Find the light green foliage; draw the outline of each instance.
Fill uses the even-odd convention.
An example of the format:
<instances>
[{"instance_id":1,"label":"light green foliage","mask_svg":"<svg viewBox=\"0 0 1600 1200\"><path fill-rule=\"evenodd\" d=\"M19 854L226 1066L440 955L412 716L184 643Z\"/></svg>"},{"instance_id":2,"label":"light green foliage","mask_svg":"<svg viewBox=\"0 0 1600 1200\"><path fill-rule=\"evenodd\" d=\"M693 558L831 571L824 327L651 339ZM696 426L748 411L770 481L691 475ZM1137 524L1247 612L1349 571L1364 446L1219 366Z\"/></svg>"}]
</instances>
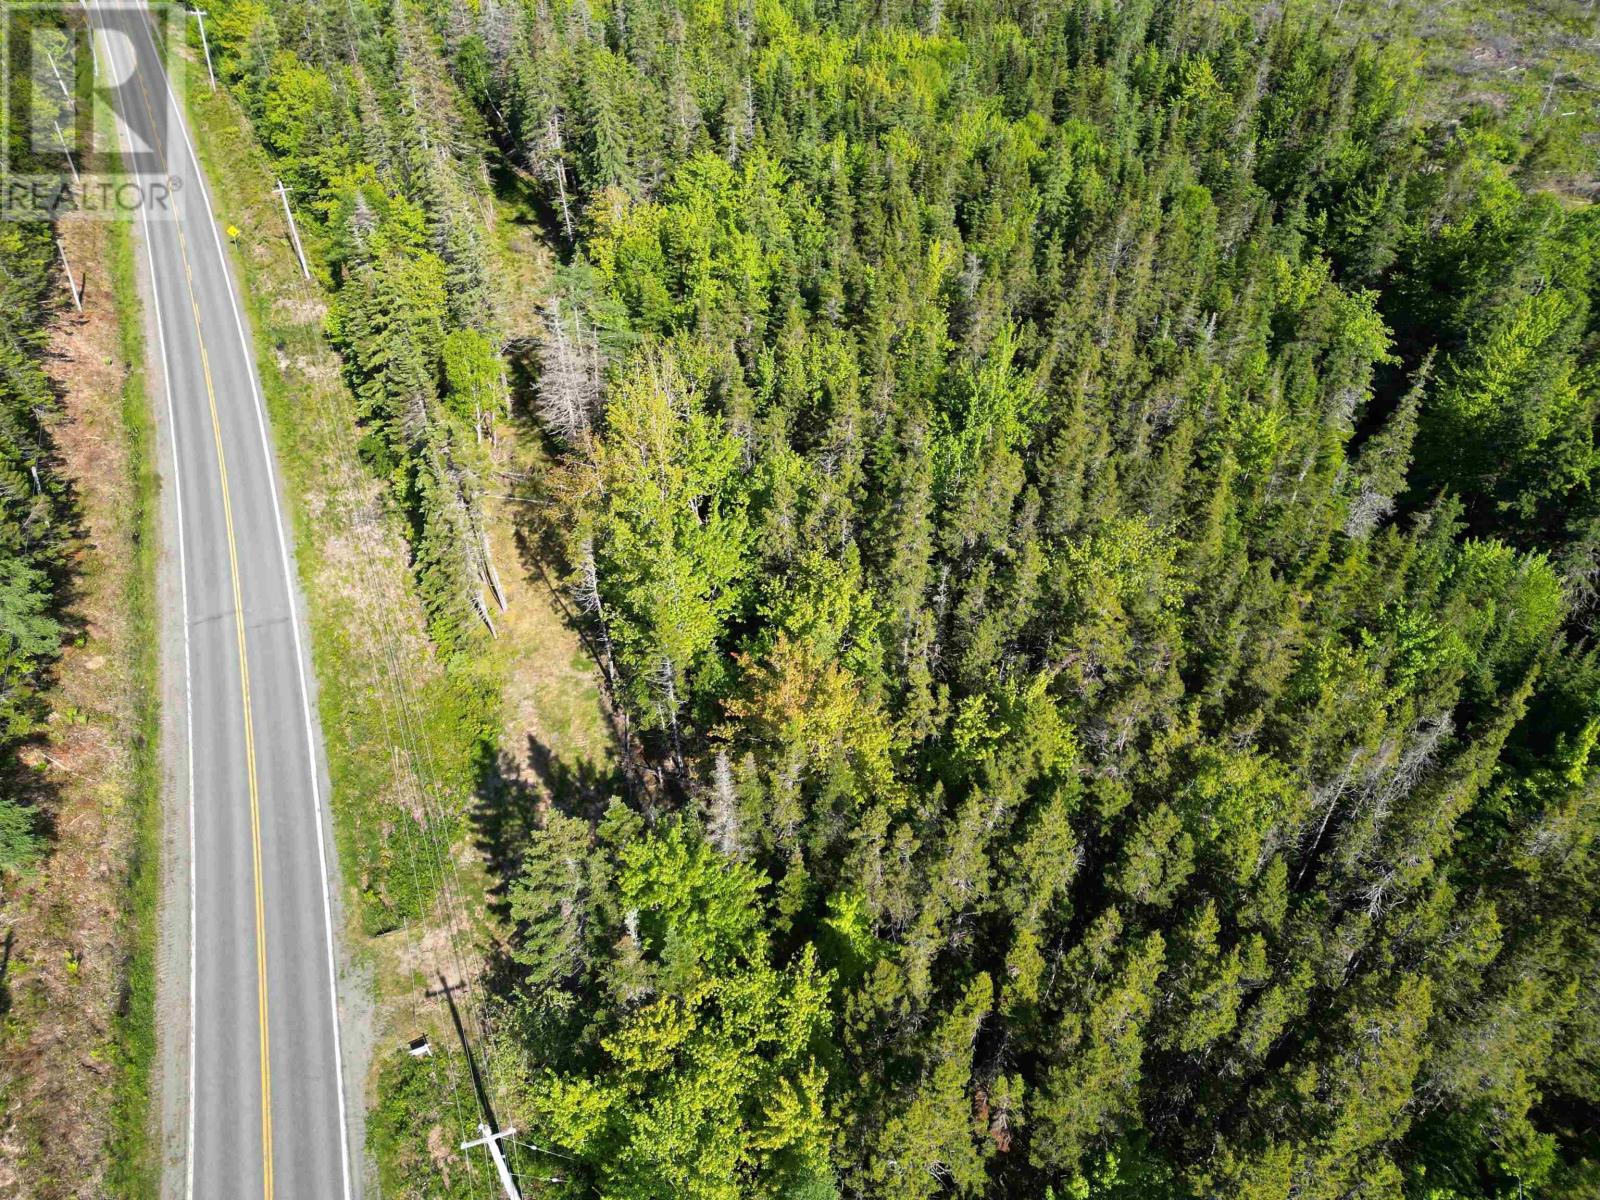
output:
<instances>
[{"instance_id":1,"label":"light green foliage","mask_svg":"<svg viewBox=\"0 0 1600 1200\"><path fill-rule=\"evenodd\" d=\"M1025 439L1036 416L1038 398L1031 381L1015 372L1016 334L1007 326L998 333L979 365L967 367L956 385L949 411L942 412L936 428L935 461L937 489L948 497L970 484L984 456L1011 451Z\"/></svg>"},{"instance_id":2,"label":"light green foliage","mask_svg":"<svg viewBox=\"0 0 1600 1200\"><path fill-rule=\"evenodd\" d=\"M1172 626L1174 611L1182 598L1181 584L1174 577L1175 545L1140 516L1114 521L1091 537L1066 545L1057 563L1055 585L1059 599L1076 621L1075 638L1082 647L1083 661L1074 667L1083 674L1085 687L1095 688L1102 677L1128 668L1134 660L1136 632L1154 625L1151 632Z\"/></svg>"},{"instance_id":3,"label":"light green foliage","mask_svg":"<svg viewBox=\"0 0 1600 1200\"><path fill-rule=\"evenodd\" d=\"M773 608L762 613L767 628L787 634L794 641L805 644L821 661L838 663L869 687L880 679L883 652L879 635L883 619L863 581L858 551L852 546L841 563L815 551L799 563L789 585L772 598Z\"/></svg>"},{"instance_id":4,"label":"light green foliage","mask_svg":"<svg viewBox=\"0 0 1600 1200\"><path fill-rule=\"evenodd\" d=\"M830 1125L822 1104L827 1078L810 1054L811 1041L823 1031L826 984L805 959L791 972L779 973L761 966L697 985L685 993L665 996L633 1013L602 1045L610 1064L593 1076L543 1080L540 1113L546 1134L592 1169L600 1196L636 1200L658 1196L663 1185L677 1195L711 1200L792 1195L791 1189L825 1188L831 1179L826 1146ZM586 1186L571 1195L595 1194Z\"/></svg>"},{"instance_id":5,"label":"light green foliage","mask_svg":"<svg viewBox=\"0 0 1600 1200\"><path fill-rule=\"evenodd\" d=\"M597 267L623 297L640 328L664 331L676 328L721 329L730 309L762 314L778 258L776 247L789 240L788 194L784 169L759 151L736 168L720 157L704 153L685 163L661 203L625 204L598 212L591 247Z\"/></svg>"},{"instance_id":6,"label":"light green foliage","mask_svg":"<svg viewBox=\"0 0 1600 1200\"><path fill-rule=\"evenodd\" d=\"M1474 651L1479 671L1514 671L1526 664L1557 628L1562 617L1564 604L1560 583L1547 558L1543 554L1520 555L1504 543L1475 541L1465 543L1449 580L1450 589L1472 606L1473 614L1462 635Z\"/></svg>"},{"instance_id":7,"label":"light green foliage","mask_svg":"<svg viewBox=\"0 0 1600 1200\"><path fill-rule=\"evenodd\" d=\"M539 1110L546 1134L590 1167L599 1195L622 1198L656 1196L663 1185L677 1195L726 1200L741 1196L832 1195L827 1145L832 1125L824 1105L827 1076L818 1056L826 1038L829 982L809 949L784 971L769 966L758 898L759 875L722 857L679 824L625 848L618 885L620 901L638 915L644 952L662 965L665 990L645 1005L625 1010L600 1045L603 1059L589 1075L549 1077L540 1086Z\"/></svg>"},{"instance_id":8,"label":"light green foliage","mask_svg":"<svg viewBox=\"0 0 1600 1200\"><path fill-rule=\"evenodd\" d=\"M743 688L724 702L739 749L753 750L767 786L767 828L780 843L791 840L807 817L807 803L819 785L832 802L855 809L872 801L899 804L904 792L895 777L892 723L854 677L835 662L818 655L807 642L792 641L780 632L776 642L760 661L741 656Z\"/></svg>"},{"instance_id":9,"label":"light green foliage","mask_svg":"<svg viewBox=\"0 0 1600 1200\"><path fill-rule=\"evenodd\" d=\"M663 835L624 848L617 893L622 904L639 914L642 941L686 985L706 973L715 974L737 960L751 958L760 942L759 891L768 881L747 866L724 859L694 832L675 822Z\"/></svg>"},{"instance_id":10,"label":"light green foliage","mask_svg":"<svg viewBox=\"0 0 1600 1200\"><path fill-rule=\"evenodd\" d=\"M596 494L597 510L588 529L610 617L609 624L633 702L656 728L675 725L694 670L705 666L726 621L739 602L748 530L740 471L740 445L717 416L707 413L675 353L665 351L637 365L614 386L588 486Z\"/></svg>"},{"instance_id":11,"label":"light green foliage","mask_svg":"<svg viewBox=\"0 0 1600 1200\"><path fill-rule=\"evenodd\" d=\"M506 403L502 381L502 364L495 347L484 334L473 328L457 328L447 333L441 345L442 368L447 389L447 402L457 417L481 425L485 419L504 414Z\"/></svg>"},{"instance_id":12,"label":"light green foliage","mask_svg":"<svg viewBox=\"0 0 1600 1200\"><path fill-rule=\"evenodd\" d=\"M1258 754L1212 745L1198 748L1185 774L1190 776L1182 802L1187 821L1204 853L1211 855L1222 878L1246 885L1265 863L1267 852L1288 841L1301 828L1306 798L1303 790L1277 763Z\"/></svg>"},{"instance_id":13,"label":"light green foliage","mask_svg":"<svg viewBox=\"0 0 1600 1200\"><path fill-rule=\"evenodd\" d=\"M341 128L344 116L336 107L332 82L324 73L301 65L289 52L280 52L260 97L256 125L260 138L275 154L298 165L294 181L304 186L325 183L340 161Z\"/></svg>"}]
</instances>

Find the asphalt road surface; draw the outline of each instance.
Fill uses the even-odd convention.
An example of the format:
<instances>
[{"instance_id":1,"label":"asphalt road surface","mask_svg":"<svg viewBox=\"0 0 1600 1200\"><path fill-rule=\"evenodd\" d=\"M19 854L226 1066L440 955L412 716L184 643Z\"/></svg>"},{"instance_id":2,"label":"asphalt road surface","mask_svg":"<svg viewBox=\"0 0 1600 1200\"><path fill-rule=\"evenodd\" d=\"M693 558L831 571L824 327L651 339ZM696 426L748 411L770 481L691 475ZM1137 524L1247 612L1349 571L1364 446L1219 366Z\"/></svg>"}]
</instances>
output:
<instances>
[{"instance_id":1,"label":"asphalt road surface","mask_svg":"<svg viewBox=\"0 0 1600 1200\"><path fill-rule=\"evenodd\" d=\"M188 1104L185 1192L203 1200L262 1197L286 1200L345 1200L354 1192L337 1020L331 836L327 823L297 591L276 484L270 439L242 303L224 253L227 214L216 214L144 8L91 0L100 78L110 77L128 168L151 184L175 178L177 190L164 198L151 186L137 219L149 274L147 296L156 337L148 355L163 382L153 396L173 458L163 465L164 485L177 513L177 545L166 547L182 608L182 646L170 648L185 700L188 752L179 772L192 814L189 1057Z\"/></svg>"}]
</instances>

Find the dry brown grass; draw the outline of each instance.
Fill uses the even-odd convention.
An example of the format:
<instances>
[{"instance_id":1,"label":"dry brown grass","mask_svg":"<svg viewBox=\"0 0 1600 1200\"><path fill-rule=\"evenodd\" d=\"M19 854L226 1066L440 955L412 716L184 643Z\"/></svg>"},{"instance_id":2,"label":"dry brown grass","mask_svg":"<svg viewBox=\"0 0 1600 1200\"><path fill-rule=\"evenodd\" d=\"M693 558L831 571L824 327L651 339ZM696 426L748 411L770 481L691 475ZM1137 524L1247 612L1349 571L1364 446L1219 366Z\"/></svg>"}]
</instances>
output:
<instances>
[{"instance_id":1,"label":"dry brown grass","mask_svg":"<svg viewBox=\"0 0 1600 1200\"><path fill-rule=\"evenodd\" d=\"M136 564L131 448L120 410L126 364L121 360L115 311L104 271L106 228L96 221L66 222L62 234L74 263L87 275L86 312L81 318L66 307L52 334L48 370L63 393L63 408L52 429L62 475L72 486L82 534L72 553L76 588L66 617L79 633L63 653L50 702L53 713L47 739L29 752L41 775L54 834L43 863L0 900L0 936L13 940L6 986L11 998L0 1064L0 1197L93 1197L102 1195L117 1081L115 1023L125 984L127 871L136 831L130 810L138 720L129 600Z\"/></svg>"},{"instance_id":2,"label":"dry brown grass","mask_svg":"<svg viewBox=\"0 0 1600 1200\"><path fill-rule=\"evenodd\" d=\"M527 526L527 507L515 498L495 497L487 501L490 541L509 603L506 611L496 617L500 635L493 650L502 668L502 773L521 786L548 793L548 781L542 778L534 759L547 757L570 771L607 772L615 762L615 745L603 704L599 672L571 621L570 601L552 563L537 560L518 533ZM501 439L506 464L519 471L538 471L537 454L526 445L529 435L512 433Z\"/></svg>"},{"instance_id":3,"label":"dry brown grass","mask_svg":"<svg viewBox=\"0 0 1600 1200\"><path fill-rule=\"evenodd\" d=\"M503 684L500 770L509 782L551 800L551 765L558 773L586 778L609 776L618 752L602 692L600 672L574 627L570 598L560 575L561 565L540 555L535 534L543 498L511 481L544 479L550 468L537 431L525 412L518 412L502 430L493 455L501 482L490 486L487 503L490 543L507 594L508 610L497 618L500 634L494 649ZM501 293L497 312L510 338L535 342L544 332L543 300L550 294L555 258L532 224L515 220L505 205L489 231Z\"/></svg>"}]
</instances>

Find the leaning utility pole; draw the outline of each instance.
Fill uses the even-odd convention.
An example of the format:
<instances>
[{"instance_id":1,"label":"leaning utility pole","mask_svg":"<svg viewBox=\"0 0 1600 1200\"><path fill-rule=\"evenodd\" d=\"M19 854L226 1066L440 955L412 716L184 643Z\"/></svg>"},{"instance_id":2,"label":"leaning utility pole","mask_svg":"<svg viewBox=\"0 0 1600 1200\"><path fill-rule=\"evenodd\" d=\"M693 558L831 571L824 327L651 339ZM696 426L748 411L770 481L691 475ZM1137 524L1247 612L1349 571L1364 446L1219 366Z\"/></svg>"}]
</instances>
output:
<instances>
[{"instance_id":1,"label":"leaning utility pole","mask_svg":"<svg viewBox=\"0 0 1600 1200\"><path fill-rule=\"evenodd\" d=\"M90 43L94 66L95 77L98 78L103 73L99 50L99 38L91 32ZM89 7L88 0L78 0L84 10L86 22L89 18Z\"/></svg>"},{"instance_id":2,"label":"leaning utility pole","mask_svg":"<svg viewBox=\"0 0 1600 1200\"><path fill-rule=\"evenodd\" d=\"M198 19L203 49L209 77L211 91L215 92L217 86L213 68L205 26L206 10L191 10L190 15Z\"/></svg>"},{"instance_id":3,"label":"leaning utility pole","mask_svg":"<svg viewBox=\"0 0 1600 1200\"><path fill-rule=\"evenodd\" d=\"M461 1043L484 1118L478 1125L481 1138L463 1143L460 1148L464 1151L476 1145L485 1145L489 1150L508 1200L523 1200L498 1144L500 1139L514 1136L516 1129L500 1130L461 1019L453 998L454 992L465 985L450 983L440 974L440 989L424 991L427 998L443 998L449 1008L453 1023Z\"/></svg>"},{"instance_id":4,"label":"leaning utility pole","mask_svg":"<svg viewBox=\"0 0 1600 1200\"><path fill-rule=\"evenodd\" d=\"M72 92L65 83L53 54L47 49L45 53L51 69L64 97L70 101L72 97Z\"/></svg>"},{"instance_id":5,"label":"leaning utility pole","mask_svg":"<svg viewBox=\"0 0 1600 1200\"><path fill-rule=\"evenodd\" d=\"M309 281L311 277L297 229L288 200L288 189L279 178L275 191L281 198L291 235L292 243L305 279Z\"/></svg>"},{"instance_id":6,"label":"leaning utility pole","mask_svg":"<svg viewBox=\"0 0 1600 1200\"><path fill-rule=\"evenodd\" d=\"M55 240L58 251L72 296L75 307L80 314L83 312L82 295L78 285L73 276L72 271L63 242L58 236Z\"/></svg>"},{"instance_id":7,"label":"leaning utility pole","mask_svg":"<svg viewBox=\"0 0 1600 1200\"><path fill-rule=\"evenodd\" d=\"M65 138L58 121L53 122L56 136L64 154L73 178L75 187L81 188L81 176L76 166L70 146Z\"/></svg>"},{"instance_id":8,"label":"leaning utility pole","mask_svg":"<svg viewBox=\"0 0 1600 1200\"><path fill-rule=\"evenodd\" d=\"M496 1133L491 1131L488 1125L480 1122L479 1130L482 1135L479 1139L462 1143L460 1149L465 1150L478 1145L486 1145L497 1169L500 1181L509 1200L521 1200L520 1193L499 1148L499 1139L512 1137L517 1132L514 1128Z\"/></svg>"}]
</instances>

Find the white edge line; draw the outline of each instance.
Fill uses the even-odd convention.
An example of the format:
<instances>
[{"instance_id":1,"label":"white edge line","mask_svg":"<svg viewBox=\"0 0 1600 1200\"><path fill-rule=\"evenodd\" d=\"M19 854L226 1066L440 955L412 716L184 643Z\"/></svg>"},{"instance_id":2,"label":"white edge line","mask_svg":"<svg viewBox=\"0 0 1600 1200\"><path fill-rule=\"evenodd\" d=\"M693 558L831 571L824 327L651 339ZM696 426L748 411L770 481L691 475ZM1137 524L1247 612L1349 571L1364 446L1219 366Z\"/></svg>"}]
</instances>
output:
<instances>
[{"instance_id":1,"label":"white edge line","mask_svg":"<svg viewBox=\"0 0 1600 1200\"><path fill-rule=\"evenodd\" d=\"M144 238L144 256L149 276L152 307L156 323L168 420L168 437L172 460L172 482L176 520L178 569L184 669L185 754L187 782L189 865L189 1007L187 1132L185 1150L185 1197L193 1197L195 1118L197 995L196 976L196 895L195 810L192 683L181 476L178 457L178 438L165 331L161 312L148 210L141 202L140 212ZM125 116L108 103L116 120L119 146L131 149L131 131L126 125ZM98 34L106 40L106 56L115 64L115 57L102 15Z\"/></svg>"},{"instance_id":2,"label":"white edge line","mask_svg":"<svg viewBox=\"0 0 1600 1200\"><path fill-rule=\"evenodd\" d=\"M278 495L277 476L257 374L253 343L245 331L226 254L223 249L203 172L189 134L186 116L178 103L165 69L159 72L172 110L176 115L195 173L195 181L206 204L206 223L211 229L241 345L257 417L258 431L267 472L287 599L292 615L291 625L307 746L307 755L321 875L321 893L330 990L330 1010L334 1046L340 1131L341 1181L345 1200L351 1200L347 1114L338 1005L337 980L328 873L314 730L308 691L298 609ZM140 23L159 65L162 57L146 22Z\"/></svg>"}]
</instances>

